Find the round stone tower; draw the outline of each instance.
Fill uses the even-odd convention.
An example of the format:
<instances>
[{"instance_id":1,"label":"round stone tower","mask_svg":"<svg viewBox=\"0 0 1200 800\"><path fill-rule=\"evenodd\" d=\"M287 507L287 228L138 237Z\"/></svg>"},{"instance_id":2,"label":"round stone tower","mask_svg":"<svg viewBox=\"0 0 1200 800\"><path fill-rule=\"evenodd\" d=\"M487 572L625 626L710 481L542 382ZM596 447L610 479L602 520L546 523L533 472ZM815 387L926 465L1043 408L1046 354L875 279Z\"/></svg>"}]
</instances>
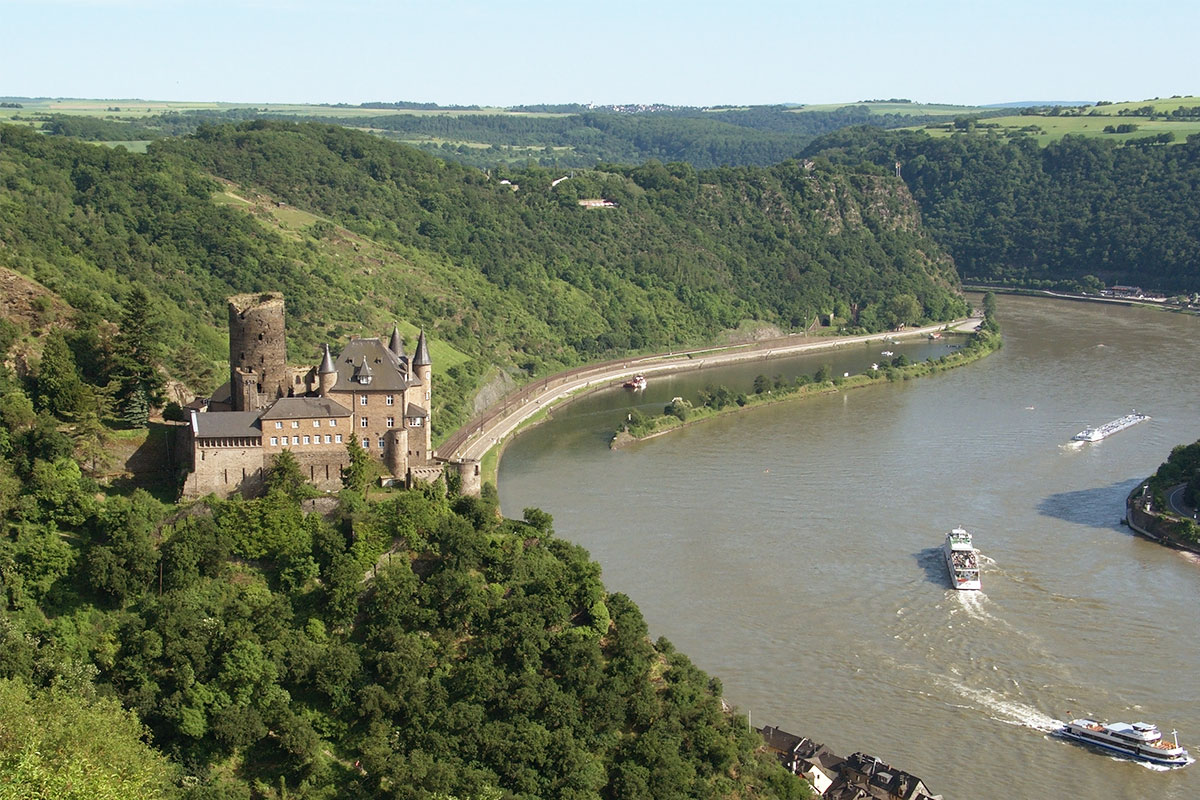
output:
<instances>
[{"instance_id":1,"label":"round stone tower","mask_svg":"<svg viewBox=\"0 0 1200 800\"><path fill-rule=\"evenodd\" d=\"M286 366L286 351L283 295L277 292L237 295L229 299L229 319L231 387L233 409L239 411L255 410L288 393L289 377Z\"/></svg>"},{"instance_id":2,"label":"round stone tower","mask_svg":"<svg viewBox=\"0 0 1200 800\"><path fill-rule=\"evenodd\" d=\"M421 383L421 393L418 405L425 409L428 414L426 419L423 434L423 445L424 463L431 463L433 458L431 429L432 425L432 363L430 358L425 334L423 330L419 333L415 355L412 360L413 377Z\"/></svg>"}]
</instances>

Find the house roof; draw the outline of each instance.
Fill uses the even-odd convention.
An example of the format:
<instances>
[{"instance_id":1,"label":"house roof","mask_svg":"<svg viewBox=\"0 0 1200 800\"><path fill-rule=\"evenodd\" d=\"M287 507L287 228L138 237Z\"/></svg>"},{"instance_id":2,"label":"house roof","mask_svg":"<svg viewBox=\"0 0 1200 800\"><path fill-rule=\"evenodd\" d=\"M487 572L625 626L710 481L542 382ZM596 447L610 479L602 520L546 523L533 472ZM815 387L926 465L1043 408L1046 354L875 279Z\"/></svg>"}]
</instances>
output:
<instances>
[{"instance_id":1,"label":"house roof","mask_svg":"<svg viewBox=\"0 0 1200 800\"><path fill-rule=\"evenodd\" d=\"M355 338L350 341L337 356L334 364L338 376L335 391L352 391L352 387L357 384L355 378L365 364L372 377L371 383L365 385L374 390L388 390L401 391L416 382L408 379L407 361L391 352L379 338Z\"/></svg>"},{"instance_id":2,"label":"house roof","mask_svg":"<svg viewBox=\"0 0 1200 800\"><path fill-rule=\"evenodd\" d=\"M351 411L332 399L321 397L291 397L277 399L271 406L262 413L261 418L265 420L306 418L347 417L351 416Z\"/></svg>"},{"instance_id":3,"label":"house roof","mask_svg":"<svg viewBox=\"0 0 1200 800\"><path fill-rule=\"evenodd\" d=\"M258 438L262 435L258 422L260 412L253 411L234 412L206 412L194 414L195 425L194 432L196 438L243 438L247 437Z\"/></svg>"},{"instance_id":4,"label":"house roof","mask_svg":"<svg viewBox=\"0 0 1200 800\"><path fill-rule=\"evenodd\" d=\"M405 414L406 417L428 417L430 412L414 403L409 403L406 409Z\"/></svg>"}]
</instances>

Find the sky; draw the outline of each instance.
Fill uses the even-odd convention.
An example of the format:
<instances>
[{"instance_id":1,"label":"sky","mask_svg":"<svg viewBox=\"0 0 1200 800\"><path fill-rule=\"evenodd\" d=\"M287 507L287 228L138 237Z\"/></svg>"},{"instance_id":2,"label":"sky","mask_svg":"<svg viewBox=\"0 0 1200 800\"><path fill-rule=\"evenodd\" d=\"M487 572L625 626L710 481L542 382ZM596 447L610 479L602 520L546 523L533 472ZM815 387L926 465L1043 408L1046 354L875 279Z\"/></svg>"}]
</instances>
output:
<instances>
[{"instance_id":1,"label":"sky","mask_svg":"<svg viewBox=\"0 0 1200 800\"><path fill-rule=\"evenodd\" d=\"M976 105L1020 101L1124 101L1200 93L1200 2L1169 0L1144 5L1106 0L1008 0L886 0L729 0L725 2L661 0L505 0L389 0L0 0L0 96L284 103L351 103L399 100L502 107L538 103L662 103L676 105L841 103L902 97L920 102Z\"/></svg>"}]
</instances>

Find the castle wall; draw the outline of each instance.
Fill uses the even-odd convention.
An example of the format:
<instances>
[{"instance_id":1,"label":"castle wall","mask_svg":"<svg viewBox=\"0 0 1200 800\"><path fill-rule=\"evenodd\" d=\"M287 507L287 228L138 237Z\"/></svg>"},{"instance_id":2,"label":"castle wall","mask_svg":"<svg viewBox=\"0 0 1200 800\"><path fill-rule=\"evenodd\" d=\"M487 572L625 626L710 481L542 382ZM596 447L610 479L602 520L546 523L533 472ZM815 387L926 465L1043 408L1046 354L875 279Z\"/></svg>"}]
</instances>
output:
<instances>
[{"instance_id":1,"label":"castle wall","mask_svg":"<svg viewBox=\"0 0 1200 800\"><path fill-rule=\"evenodd\" d=\"M185 499L195 499L211 493L223 498L238 493L248 497L261 493L263 485L263 452L262 447L214 445L201 442L196 444L194 451L194 469L187 477L182 494Z\"/></svg>"}]
</instances>

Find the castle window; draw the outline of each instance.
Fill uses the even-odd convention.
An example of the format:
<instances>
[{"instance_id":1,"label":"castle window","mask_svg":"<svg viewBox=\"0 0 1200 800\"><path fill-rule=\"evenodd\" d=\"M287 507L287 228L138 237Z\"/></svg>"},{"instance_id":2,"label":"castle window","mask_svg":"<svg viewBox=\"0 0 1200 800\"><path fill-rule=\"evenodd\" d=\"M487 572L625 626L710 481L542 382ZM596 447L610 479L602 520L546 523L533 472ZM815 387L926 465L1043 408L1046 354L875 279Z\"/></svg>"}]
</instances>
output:
<instances>
[{"instance_id":1,"label":"castle window","mask_svg":"<svg viewBox=\"0 0 1200 800\"><path fill-rule=\"evenodd\" d=\"M394 405L394 395L388 394L390 395L386 395L385 401L387 406L391 406Z\"/></svg>"},{"instance_id":2,"label":"castle window","mask_svg":"<svg viewBox=\"0 0 1200 800\"><path fill-rule=\"evenodd\" d=\"M308 435L304 435L303 438L303 444L307 445L311 443L310 440L310 436Z\"/></svg>"},{"instance_id":3,"label":"castle window","mask_svg":"<svg viewBox=\"0 0 1200 800\"><path fill-rule=\"evenodd\" d=\"M385 443L383 438L379 438L377 443L380 450L383 450L385 446Z\"/></svg>"},{"instance_id":4,"label":"castle window","mask_svg":"<svg viewBox=\"0 0 1200 800\"><path fill-rule=\"evenodd\" d=\"M342 435L340 434L336 434L335 437L335 442L339 444L343 443L342 442Z\"/></svg>"},{"instance_id":5,"label":"castle window","mask_svg":"<svg viewBox=\"0 0 1200 800\"><path fill-rule=\"evenodd\" d=\"M360 426L367 429L369 421L367 417L360 417Z\"/></svg>"},{"instance_id":6,"label":"castle window","mask_svg":"<svg viewBox=\"0 0 1200 800\"><path fill-rule=\"evenodd\" d=\"M263 341L264 337L264 334L260 332L258 335L258 339L259 341Z\"/></svg>"},{"instance_id":7,"label":"castle window","mask_svg":"<svg viewBox=\"0 0 1200 800\"><path fill-rule=\"evenodd\" d=\"M422 427L422 419L419 417L414 417L409 419L409 427Z\"/></svg>"},{"instance_id":8,"label":"castle window","mask_svg":"<svg viewBox=\"0 0 1200 800\"><path fill-rule=\"evenodd\" d=\"M313 420L313 427L315 428L319 428L320 426L320 420Z\"/></svg>"},{"instance_id":9,"label":"castle window","mask_svg":"<svg viewBox=\"0 0 1200 800\"><path fill-rule=\"evenodd\" d=\"M296 419L291 422L291 427L294 429L299 427L299 423Z\"/></svg>"},{"instance_id":10,"label":"castle window","mask_svg":"<svg viewBox=\"0 0 1200 800\"><path fill-rule=\"evenodd\" d=\"M282 429L283 427L282 421L277 421L273 424L277 430Z\"/></svg>"},{"instance_id":11,"label":"castle window","mask_svg":"<svg viewBox=\"0 0 1200 800\"><path fill-rule=\"evenodd\" d=\"M370 447L370 442L369 437L364 437L361 443L362 448L367 449Z\"/></svg>"},{"instance_id":12,"label":"castle window","mask_svg":"<svg viewBox=\"0 0 1200 800\"><path fill-rule=\"evenodd\" d=\"M291 439L291 444L296 445L300 444L299 443L299 437L297 436L292 436Z\"/></svg>"},{"instance_id":13,"label":"castle window","mask_svg":"<svg viewBox=\"0 0 1200 800\"><path fill-rule=\"evenodd\" d=\"M337 425L337 420L335 419L330 419L328 423L329 427L336 427Z\"/></svg>"},{"instance_id":14,"label":"castle window","mask_svg":"<svg viewBox=\"0 0 1200 800\"><path fill-rule=\"evenodd\" d=\"M324 443L328 444L331 443L331 435L329 434L325 434L324 437Z\"/></svg>"},{"instance_id":15,"label":"castle window","mask_svg":"<svg viewBox=\"0 0 1200 800\"><path fill-rule=\"evenodd\" d=\"M273 447L278 445L278 437L270 437L270 443Z\"/></svg>"},{"instance_id":16,"label":"castle window","mask_svg":"<svg viewBox=\"0 0 1200 800\"><path fill-rule=\"evenodd\" d=\"M390 428L394 427L394 417L386 417L386 428Z\"/></svg>"},{"instance_id":17,"label":"castle window","mask_svg":"<svg viewBox=\"0 0 1200 800\"><path fill-rule=\"evenodd\" d=\"M368 396L365 394L360 395L360 405L365 406L368 402Z\"/></svg>"}]
</instances>

